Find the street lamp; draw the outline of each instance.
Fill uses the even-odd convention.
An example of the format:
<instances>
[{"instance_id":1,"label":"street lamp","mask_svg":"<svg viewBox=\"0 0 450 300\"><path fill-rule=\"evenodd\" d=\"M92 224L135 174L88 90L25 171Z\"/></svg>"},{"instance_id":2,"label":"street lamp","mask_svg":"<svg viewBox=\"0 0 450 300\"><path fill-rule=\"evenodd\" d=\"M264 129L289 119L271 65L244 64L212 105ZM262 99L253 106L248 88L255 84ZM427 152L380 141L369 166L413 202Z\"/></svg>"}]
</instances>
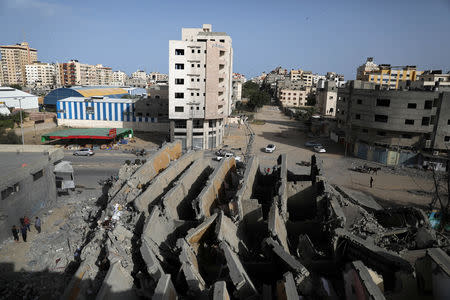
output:
<instances>
[{"instance_id":1,"label":"street lamp","mask_svg":"<svg viewBox=\"0 0 450 300\"><path fill-rule=\"evenodd\" d=\"M20 114L21 131L22 140L22 144L24 147L24 137L23 126L22 111L21 100L24 98L14 98L15 100L19 100Z\"/></svg>"}]
</instances>

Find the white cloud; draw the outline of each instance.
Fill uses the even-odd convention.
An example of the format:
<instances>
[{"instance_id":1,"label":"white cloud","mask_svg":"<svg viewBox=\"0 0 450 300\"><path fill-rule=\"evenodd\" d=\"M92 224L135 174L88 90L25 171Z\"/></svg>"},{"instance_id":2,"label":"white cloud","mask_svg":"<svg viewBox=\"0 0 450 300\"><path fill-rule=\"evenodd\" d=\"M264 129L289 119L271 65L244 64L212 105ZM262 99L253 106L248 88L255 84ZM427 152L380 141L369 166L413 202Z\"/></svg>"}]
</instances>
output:
<instances>
[{"instance_id":1,"label":"white cloud","mask_svg":"<svg viewBox=\"0 0 450 300\"><path fill-rule=\"evenodd\" d=\"M46 17L54 16L58 12L64 9L64 6L60 4L46 1L38 0L6 0L6 7L13 9L34 11Z\"/></svg>"}]
</instances>

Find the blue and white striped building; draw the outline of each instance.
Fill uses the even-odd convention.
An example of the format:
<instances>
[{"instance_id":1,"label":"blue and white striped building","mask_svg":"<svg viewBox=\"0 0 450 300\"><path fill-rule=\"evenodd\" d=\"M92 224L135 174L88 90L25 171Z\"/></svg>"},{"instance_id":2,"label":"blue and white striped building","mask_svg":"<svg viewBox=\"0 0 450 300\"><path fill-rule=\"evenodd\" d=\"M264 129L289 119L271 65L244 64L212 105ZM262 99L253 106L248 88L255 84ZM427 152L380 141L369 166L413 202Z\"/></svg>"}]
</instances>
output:
<instances>
[{"instance_id":1,"label":"blue and white striped building","mask_svg":"<svg viewBox=\"0 0 450 300\"><path fill-rule=\"evenodd\" d=\"M158 122L157 117L143 116L138 116L135 112L135 102L138 100L132 99L98 98L70 97L57 101L57 115L58 125L65 126L83 128L133 128L139 130L143 130L147 131L152 129Z\"/></svg>"}]
</instances>

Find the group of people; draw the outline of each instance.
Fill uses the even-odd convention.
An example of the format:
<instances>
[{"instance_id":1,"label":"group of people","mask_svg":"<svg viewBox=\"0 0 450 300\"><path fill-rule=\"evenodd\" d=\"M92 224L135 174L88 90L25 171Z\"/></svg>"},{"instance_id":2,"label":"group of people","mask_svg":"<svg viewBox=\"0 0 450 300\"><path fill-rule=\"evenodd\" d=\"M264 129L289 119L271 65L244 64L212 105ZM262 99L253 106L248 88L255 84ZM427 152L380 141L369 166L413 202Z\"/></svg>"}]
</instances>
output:
<instances>
[{"instance_id":1,"label":"group of people","mask_svg":"<svg viewBox=\"0 0 450 300\"><path fill-rule=\"evenodd\" d=\"M25 217L20 218L20 224L21 224L20 228L17 228L15 224L12 227L12 233L15 241L19 243L19 232L21 233L23 241L26 242L27 236L27 231L31 231L30 227L31 223L29 218L27 216L23 216ZM41 231L41 222L40 218L36 216L34 225L38 233L42 232Z\"/></svg>"}]
</instances>

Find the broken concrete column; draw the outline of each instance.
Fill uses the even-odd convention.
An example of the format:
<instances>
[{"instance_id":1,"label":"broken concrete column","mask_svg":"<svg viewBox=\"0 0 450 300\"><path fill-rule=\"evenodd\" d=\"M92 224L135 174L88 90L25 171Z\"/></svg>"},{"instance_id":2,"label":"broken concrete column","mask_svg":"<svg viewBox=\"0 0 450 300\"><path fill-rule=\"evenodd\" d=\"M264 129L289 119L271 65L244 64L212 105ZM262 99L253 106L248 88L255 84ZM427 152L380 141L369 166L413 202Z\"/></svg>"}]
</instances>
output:
<instances>
[{"instance_id":1,"label":"broken concrete column","mask_svg":"<svg viewBox=\"0 0 450 300\"><path fill-rule=\"evenodd\" d=\"M281 217L278 212L278 206L277 206L275 201L274 201L270 209L268 221L268 228L271 235L274 238L279 242L287 253L289 253L289 249L287 237L287 232L285 224L285 222Z\"/></svg>"},{"instance_id":2,"label":"broken concrete column","mask_svg":"<svg viewBox=\"0 0 450 300\"><path fill-rule=\"evenodd\" d=\"M277 299L294 300L298 300L299 298L295 283L293 276L291 272L288 272L283 275L283 280L279 280L277 283Z\"/></svg>"},{"instance_id":3,"label":"broken concrete column","mask_svg":"<svg viewBox=\"0 0 450 300\"><path fill-rule=\"evenodd\" d=\"M133 279L128 271L125 270L121 265L119 260L111 265L105 278L98 294L97 295L96 300L119 299L139 299L135 292L133 288Z\"/></svg>"},{"instance_id":4,"label":"broken concrete column","mask_svg":"<svg viewBox=\"0 0 450 300\"><path fill-rule=\"evenodd\" d=\"M237 204L237 212L235 212L239 220L243 220L244 212L242 201L246 200L251 198L252 192L255 184L256 176L259 166L259 160L257 156L251 156L247 162L245 171L241 188L238 191L235 197L235 201Z\"/></svg>"},{"instance_id":5,"label":"broken concrete column","mask_svg":"<svg viewBox=\"0 0 450 300\"><path fill-rule=\"evenodd\" d=\"M173 284L171 280L171 275L167 274L163 274L158 283L156 287L154 295L151 299L160 300L174 300L178 299L176 291Z\"/></svg>"},{"instance_id":6,"label":"broken concrete column","mask_svg":"<svg viewBox=\"0 0 450 300\"><path fill-rule=\"evenodd\" d=\"M227 290L225 281L218 281L214 284L213 299L214 300L230 300L230 297Z\"/></svg>"},{"instance_id":7,"label":"broken concrete column","mask_svg":"<svg viewBox=\"0 0 450 300\"><path fill-rule=\"evenodd\" d=\"M373 280L371 276L367 267L360 261L355 261L348 265L343 275L345 286L346 299L363 299L384 300L385 298L383 294Z\"/></svg>"},{"instance_id":8,"label":"broken concrete column","mask_svg":"<svg viewBox=\"0 0 450 300\"><path fill-rule=\"evenodd\" d=\"M150 204L162 194L171 181L175 179L181 173L194 161L198 159L203 155L203 151L191 151L186 154L181 156L178 160L174 161L171 165L155 178L151 182L145 191L136 198L133 202L135 207L140 211L145 212L148 216L148 208Z\"/></svg>"},{"instance_id":9,"label":"broken concrete column","mask_svg":"<svg viewBox=\"0 0 450 300\"><path fill-rule=\"evenodd\" d=\"M207 177L212 170L211 160L198 159L190 166L180 178L175 186L170 190L167 193L162 199L163 206L166 212L171 218L178 219L182 219L181 211L186 210L193 210L192 203L183 203L190 193L194 189L200 189L199 185L205 181L199 176Z\"/></svg>"},{"instance_id":10,"label":"broken concrete column","mask_svg":"<svg viewBox=\"0 0 450 300\"><path fill-rule=\"evenodd\" d=\"M235 159L233 157L229 158L223 158L219 166L211 175L205 187L199 195L193 202L193 207L195 211L197 219L202 219L211 215L218 204L217 202L221 191L224 187L225 181L236 169Z\"/></svg>"},{"instance_id":11,"label":"broken concrete column","mask_svg":"<svg viewBox=\"0 0 450 300\"><path fill-rule=\"evenodd\" d=\"M231 250L227 243L222 241L220 244L220 248L223 252L227 261L227 265L231 279L235 287L236 291L234 296L243 299L257 295L257 291L248 275L245 270L236 254Z\"/></svg>"}]
</instances>

